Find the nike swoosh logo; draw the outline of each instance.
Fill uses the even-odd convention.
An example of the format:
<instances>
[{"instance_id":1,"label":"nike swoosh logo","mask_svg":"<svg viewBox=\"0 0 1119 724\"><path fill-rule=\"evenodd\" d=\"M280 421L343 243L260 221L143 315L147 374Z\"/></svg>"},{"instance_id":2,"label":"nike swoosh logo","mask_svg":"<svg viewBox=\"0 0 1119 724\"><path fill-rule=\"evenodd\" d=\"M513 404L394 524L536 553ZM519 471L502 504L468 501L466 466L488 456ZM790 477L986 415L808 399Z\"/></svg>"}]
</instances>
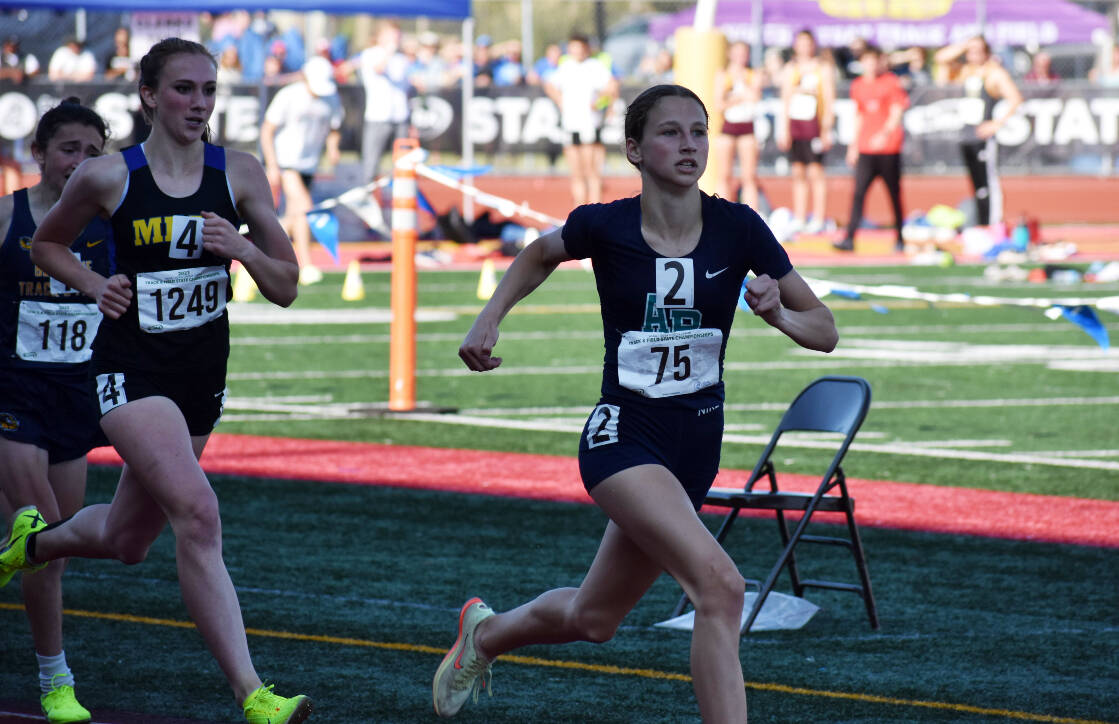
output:
<instances>
[{"instance_id":1,"label":"nike swoosh logo","mask_svg":"<svg viewBox=\"0 0 1119 724\"><path fill-rule=\"evenodd\" d=\"M99 240L91 242L86 241L86 247L89 248L95 247L103 241L103 239L99 239Z\"/></svg>"},{"instance_id":2,"label":"nike swoosh logo","mask_svg":"<svg viewBox=\"0 0 1119 724\"><path fill-rule=\"evenodd\" d=\"M717 276L728 269L730 267L725 267L715 272L705 271L706 278L711 279Z\"/></svg>"}]
</instances>

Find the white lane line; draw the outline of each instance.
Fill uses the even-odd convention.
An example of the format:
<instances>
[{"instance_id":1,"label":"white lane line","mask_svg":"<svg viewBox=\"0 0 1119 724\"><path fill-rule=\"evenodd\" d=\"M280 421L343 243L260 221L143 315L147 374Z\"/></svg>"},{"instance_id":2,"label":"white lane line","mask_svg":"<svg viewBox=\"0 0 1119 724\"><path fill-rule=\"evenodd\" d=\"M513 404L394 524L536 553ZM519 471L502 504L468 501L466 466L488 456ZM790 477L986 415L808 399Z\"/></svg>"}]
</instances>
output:
<instances>
[{"instance_id":1,"label":"white lane line","mask_svg":"<svg viewBox=\"0 0 1119 724\"><path fill-rule=\"evenodd\" d=\"M841 327L841 335L910 334L976 334L986 336L995 333L1064 333L1077 331L1072 326L1057 324L1006 324L1002 325L982 325L884 326L880 327L862 326ZM385 334L246 336L237 336L235 331L230 342L235 346L296 346L306 344L388 344L391 340L391 335ZM602 339L601 330L579 331L503 331L500 339L504 341L522 341L556 339ZM415 340L422 343L461 342L465 332L446 332L442 333L416 333ZM771 328L750 328L734 330L735 337L780 337L782 333Z\"/></svg>"},{"instance_id":2,"label":"white lane line","mask_svg":"<svg viewBox=\"0 0 1119 724\"><path fill-rule=\"evenodd\" d=\"M922 362L914 361L902 362L886 360L852 362L845 360L817 360L809 361L727 363L723 369L730 372L768 370L792 370L849 369L853 366L860 368L911 366L927 366ZM298 380L344 378L348 379L367 378L388 378L388 369L367 369L363 370L315 370L248 372L232 372L227 375L228 380ZM519 366L501 367L486 374L508 376L579 375L602 375L602 364L588 365L546 366ZM481 374L462 367L432 369L418 369L415 374L420 377L464 377ZM971 363L958 362L962 365Z\"/></svg>"},{"instance_id":3,"label":"white lane line","mask_svg":"<svg viewBox=\"0 0 1119 724\"><path fill-rule=\"evenodd\" d=\"M971 400L961 399L948 400L874 401L871 406L872 410L887 409L997 407L1020 407L1070 405L1074 406L1119 404L1119 396L1100 396L1094 397L1003 398ZM519 415L570 415L588 411L590 406L574 407L535 407L477 408L462 408L461 414L502 416ZM729 412L782 412L787 409L788 403L726 403L725 410Z\"/></svg>"},{"instance_id":4,"label":"white lane line","mask_svg":"<svg viewBox=\"0 0 1119 724\"><path fill-rule=\"evenodd\" d=\"M861 443L856 441L852 446L852 450L885 454L1019 464L1030 464L1100 470L1119 471L1119 461L1103 461L1041 454L997 453L922 446L905 442L883 444ZM521 429L567 433L578 433L583 426L566 423L528 422L521 420L505 420L457 414L417 413L398 415L391 413L386 414L386 418L398 418L413 421L436 422L445 424L466 425L490 428ZM723 435L724 443L764 445L769 442L771 435L741 435L732 433ZM786 444L791 447L810 449L834 449L834 442L819 440L790 440Z\"/></svg>"},{"instance_id":5,"label":"white lane line","mask_svg":"<svg viewBox=\"0 0 1119 724\"><path fill-rule=\"evenodd\" d=\"M235 346L297 346L307 344L386 344L391 342L391 334L355 334L351 335L287 336L231 336L231 344ZM504 341L530 341L560 339L602 339L602 331L576 331L538 332L502 332L500 338ZM418 342L461 342L465 334L458 332L446 333L417 333L414 338Z\"/></svg>"},{"instance_id":6,"label":"white lane line","mask_svg":"<svg viewBox=\"0 0 1119 724\"><path fill-rule=\"evenodd\" d=\"M386 324L392 321L391 309L370 307L360 308L309 309L286 309L268 305L233 302L227 305L230 321L234 324L281 325L368 324ZM459 315L453 311L444 309L417 309L415 315L417 322L454 321Z\"/></svg>"}]
</instances>

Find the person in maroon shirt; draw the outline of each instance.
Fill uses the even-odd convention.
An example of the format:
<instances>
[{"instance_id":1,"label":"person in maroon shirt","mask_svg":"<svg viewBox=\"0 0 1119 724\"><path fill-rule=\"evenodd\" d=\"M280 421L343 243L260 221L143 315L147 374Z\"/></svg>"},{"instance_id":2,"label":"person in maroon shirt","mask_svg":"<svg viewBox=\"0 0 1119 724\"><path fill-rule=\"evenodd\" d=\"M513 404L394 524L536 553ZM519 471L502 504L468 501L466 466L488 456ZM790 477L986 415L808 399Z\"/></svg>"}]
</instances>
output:
<instances>
[{"instance_id":1,"label":"person in maroon shirt","mask_svg":"<svg viewBox=\"0 0 1119 724\"><path fill-rule=\"evenodd\" d=\"M851 252L854 248L854 236L861 223L867 190L876 177L881 177L889 193L894 215L896 232L895 249L900 252L905 248L901 234L903 219L900 189L901 165L901 152L903 141L902 114L909 105L908 95L896 75L886 70L880 49L873 45L867 45L860 58L863 74L851 83L850 96L856 107L854 140L848 147L846 162L855 169L855 186L849 224L844 239L834 244L835 249Z\"/></svg>"}]
</instances>

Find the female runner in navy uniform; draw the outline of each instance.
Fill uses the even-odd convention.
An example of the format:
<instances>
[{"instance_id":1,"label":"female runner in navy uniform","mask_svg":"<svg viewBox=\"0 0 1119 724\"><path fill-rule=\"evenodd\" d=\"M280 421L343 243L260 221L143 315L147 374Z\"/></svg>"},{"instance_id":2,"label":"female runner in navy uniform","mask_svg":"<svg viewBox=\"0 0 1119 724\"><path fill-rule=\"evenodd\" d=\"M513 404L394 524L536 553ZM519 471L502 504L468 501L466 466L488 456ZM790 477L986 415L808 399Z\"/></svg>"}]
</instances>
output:
<instances>
[{"instance_id":1,"label":"female runner in navy uniform","mask_svg":"<svg viewBox=\"0 0 1119 724\"><path fill-rule=\"evenodd\" d=\"M460 613L459 638L438 669L433 682L434 709L442 716L454 716L471 694L486 685L491 661L504 653L529 644L609 640L624 617L664 570L680 583L696 607L690 666L701 715L706 722L746 722L746 698L738 649L744 582L736 567L696 514L718 468L724 393L721 378L724 350L742 283L750 269L758 276L749 282L744 296L754 313L804 347L827 352L838 342L833 317L791 266L787 256L758 215L748 207L702 194L697 185L708 155L707 112L698 98L684 87L663 84L646 90L628 106L625 123L627 159L641 171L642 193L638 197L575 209L561 230L542 236L518 256L465 338L458 353L470 369L486 372L502 363L492 355L502 317L566 259L591 257L602 307L606 351L601 400L589 417L580 441L579 465L587 492L611 518L597 553L580 587L555 589L509 612L495 615L479 598L469 600Z\"/></svg>"},{"instance_id":2,"label":"female runner in navy uniform","mask_svg":"<svg viewBox=\"0 0 1119 724\"><path fill-rule=\"evenodd\" d=\"M289 240L278 222L263 168L253 156L208 144L208 124L216 99L216 63L202 45L172 37L154 45L140 63L139 95L153 130L143 144L79 167L34 237L32 258L48 272L96 299L105 317L94 344L93 367L103 430L126 463L112 505L87 506L64 524L43 528L17 515L11 536L12 550L0 554L0 569L31 566L65 556L115 558L127 563L139 563L167 522L175 534L177 567L184 603L251 722L301 723L311 711L308 697L281 698L262 684L252 665L238 599L222 557L218 501L198 462L212 428L220 418L228 348L229 260L240 260L268 300L285 307L296 297L298 270ZM107 278L78 266L63 243L96 216L112 219L118 273ZM236 232L242 218L248 224L252 242Z\"/></svg>"},{"instance_id":3,"label":"female runner in navy uniform","mask_svg":"<svg viewBox=\"0 0 1119 724\"><path fill-rule=\"evenodd\" d=\"M83 504L86 481L86 452L105 443L97 421L97 411L87 379L91 344L102 317L94 301L45 274L31 262L30 250L37 219L44 217L60 196L68 178L85 159L101 155L108 133L104 120L73 97L44 113L33 136L32 153L41 170L40 183L0 199L0 228L8 228L0 247L0 497L6 502L5 517L15 509L34 504L46 521L56 522L75 513ZM62 576L64 561L56 561L42 573L22 578L22 591L40 671L41 706L49 722L88 722L91 714L77 702L62 643ZM110 275L110 227L103 219L93 219L69 249L88 268L104 275Z\"/></svg>"}]
</instances>

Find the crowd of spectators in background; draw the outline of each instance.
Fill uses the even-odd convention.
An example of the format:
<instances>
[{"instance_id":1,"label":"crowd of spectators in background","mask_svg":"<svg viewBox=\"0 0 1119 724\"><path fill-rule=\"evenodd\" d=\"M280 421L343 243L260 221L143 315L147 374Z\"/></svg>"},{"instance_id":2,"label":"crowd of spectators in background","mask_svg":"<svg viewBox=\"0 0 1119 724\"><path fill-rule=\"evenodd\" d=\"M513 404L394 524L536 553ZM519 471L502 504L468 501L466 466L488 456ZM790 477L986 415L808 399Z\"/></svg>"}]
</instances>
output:
<instances>
[{"instance_id":1,"label":"crowd of spectators in background","mask_svg":"<svg viewBox=\"0 0 1119 724\"><path fill-rule=\"evenodd\" d=\"M314 56L326 57L336 69L336 82L359 83L357 57L366 49L352 46L345 34L320 40L309 48L298 27L278 28L264 11L236 10L215 15L202 13L200 27L205 43L219 60L220 84L285 84L294 81L306 60ZM561 43L549 43L536 58L524 58L520 39L497 39L485 34L478 36L467 54L459 38L425 31L417 33L401 33L393 55L399 55L410 93L428 93L457 86L462 82L464 55L470 55L475 87L543 86L565 56ZM130 31L125 26L117 29L111 50L98 59L77 36L70 36L53 52L44 67L34 55L22 53L18 36L6 36L0 56L0 80L20 81L37 76L60 82L82 82L96 79L134 81L139 48L130 48ZM934 62L936 48L909 47L884 51L885 62L906 88L950 84L959 71L958 65ZM637 67L619 68L599 47L592 48L593 55L609 65L619 81L639 86L673 81L673 55L670 47L651 43ZM1004 53L1001 58L1011 73L1025 83L1054 84L1070 76L1055 69L1054 58L1047 48L1035 48L1028 55ZM860 59L867 42L857 37L847 47L821 48L821 57L834 65L838 82L849 82L860 75ZM758 69L770 91L780 88L780 74L791 56L791 49L767 48ZM1096 62L1086 79L1108 86L1119 85L1119 43L1107 62Z\"/></svg>"}]
</instances>

